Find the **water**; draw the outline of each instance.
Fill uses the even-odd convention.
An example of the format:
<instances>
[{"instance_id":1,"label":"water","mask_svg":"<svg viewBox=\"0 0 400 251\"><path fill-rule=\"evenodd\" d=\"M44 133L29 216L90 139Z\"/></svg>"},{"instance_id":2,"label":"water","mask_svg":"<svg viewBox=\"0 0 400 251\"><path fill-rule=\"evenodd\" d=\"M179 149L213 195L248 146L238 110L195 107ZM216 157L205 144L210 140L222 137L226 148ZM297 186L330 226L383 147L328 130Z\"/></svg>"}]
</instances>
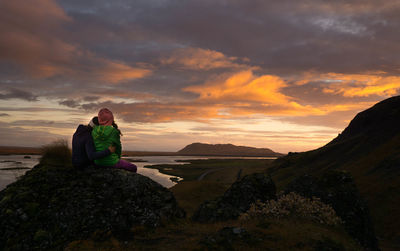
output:
<instances>
[{"instance_id":1,"label":"water","mask_svg":"<svg viewBox=\"0 0 400 251\"><path fill-rule=\"evenodd\" d=\"M39 163L40 155L26 155L31 158L27 158L23 155L0 155L0 190L4 189L7 185L15 181L19 177L25 174L25 172L32 168ZM144 168L145 165L166 164L185 164L176 162L175 163L176 157L168 156L164 156L142 157L133 156L126 159L138 159L143 160L148 162L138 162L132 161L138 168L137 173L141 174L150 178L164 186L169 188L176 184L176 182L172 182L170 178L175 178L179 180L181 178L160 173L157 169Z\"/></svg>"},{"instance_id":2,"label":"water","mask_svg":"<svg viewBox=\"0 0 400 251\"><path fill-rule=\"evenodd\" d=\"M160 173L157 169L144 168L143 166L165 164L185 164L189 162L176 162L176 160L208 159L210 158L217 159L215 158L222 159L239 158L237 157L209 157L187 156L131 156L123 158L131 161L133 163L138 167L137 173L148 177L157 182L165 187L169 188L177 184L170 178L181 180L181 178ZM0 155L0 190L4 189L9 184L15 181L19 177L25 174L25 172L34 167L39 161L40 155L27 155L31 158L24 158L24 155ZM246 159L267 159L269 158L245 157L240 157ZM147 162L139 162L134 160L142 160Z\"/></svg>"},{"instance_id":3,"label":"water","mask_svg":"<svg viewBox=\"0 0 400 251\"><path fill-rule=\"evenodd\" d=\"M7 185L15 181L19 177L23 175L27 171L35 166L39 161L40 155L27 155L31 158L24 158L24 155L0 155L0 190L4 189Z\"/></svg>"},{"instance_id":4,"label":"water","mask_svg":"<svg viewBox=\"0 0 400 251\"><path fill-rule=\"evenodd\" d=\"M169 188L173 186L178 183L172 181L171 178L176 178L177 180L181 180L181 178L176 176L172 176L160 173L157 169L144 168L144 166L164 164L186 164L183 162L175 162L178 160L193 159L193 157L191 158L172 156L132 156L128 157L123 157L128 160L131 159L139 159L147 162L140 162L130 161L138 167L137 172L138 173L148 177L166 187Z\"/></svg>"}]
</instances>

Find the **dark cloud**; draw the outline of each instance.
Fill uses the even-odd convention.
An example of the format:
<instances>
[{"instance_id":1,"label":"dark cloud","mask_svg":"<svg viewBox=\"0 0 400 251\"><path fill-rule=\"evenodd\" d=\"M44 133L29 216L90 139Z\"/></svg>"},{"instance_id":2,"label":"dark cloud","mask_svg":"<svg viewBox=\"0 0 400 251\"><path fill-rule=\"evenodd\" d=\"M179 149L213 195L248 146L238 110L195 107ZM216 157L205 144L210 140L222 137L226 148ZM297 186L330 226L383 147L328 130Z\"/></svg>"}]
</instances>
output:
<instances>
[{"instance_id":1,"label":"dark cloud","mask_svg":"<svg viewBox=\"0 0 400 251\"><path fill-rule=\"evenodd\" d=\"M16 62L22 62L35 70L40 66L40 72L59 79L46 82L40 85L55 84L58 88L42 94L46 96L57 95L64 97L70 94L73 99L84 91L95 90L94 86L103 84L97 81L100 73L111 66L109 62L118 62L130 67L145 63L155 66L151 75L138 74L142 77L122 84L125 89L170 96L185 95L179 90L185 86L195 84L192 78L197 77L197 82L205 82L212 73L198 74L192 72L187 68L180 70L175 67L161 64L162 59L169 58L178 50L188 48L197 48L222 53L225 58L249 58L249 65L260 68L261 73L284 75L312 70L322 72L348 72L383 71L398 74L400 59L391 52L399 50L400 36L397 31L399 6L390 1L341 1L329 2L321 0L294 1L207 1L162 1L156 0L136 1L116 0L111 6L108 1L102 0L97 1L41 0L39 8L51 10L43 14L28 3L19 8L17 4L5 4L3 10L8 12L3 17L4 44L9 54L0 57ZM124 66L114 66L113 70L105 73L110 81L118 81L127 77ZM16 16L24 16L31 10L35 10L26 17L31 21L22 23L23 29L10 25L18 22ZM29 46L22 44L26 36L32 33L36 34L31 40L36 41L38 46ZM17 46L13 46L7 36L14 29L18 35ZM41 62L27 60L27 55L32 55L30 60L41 59ZM26 52L17 52L15 48L25 48ZM67 80L70 88L64 88Z\"/></svg>"},{"instance_id":2,"label":"dark cloud","mask_svg":"<svg viewBox=\"0 0 400 251\"><path fill-rule=\"evenodd\" d=\"M88 48L83 47L78 40L74 40L73 33L68 29L69 25L76 25L73 21L57 3L53 0L27 1L17 0L13 1L0 2L0 58L8 61L23 69L31 78L39 78L44 79L60 75L76 81L84 81L90 79L108 83L117 83L124 80L140 78L150 73L149 69L140 66L136 67L125 63L108 58L99 57ZM19 17L24 16L23 20Z\"/></svg>"},{"instance_id":3,"label":"dark cloud","mask_svg":"<svg viewBox=\"0 0 400 251\"><path fill-rule=\"evenodd\" d=\"M40 120L19 120L13 121L8 124L11 126L18 126L16 127L23 126L28 126L34 128L44 128L42 127L51 128L63 128L72 129L76 127L77 125L76 123L67 121L60 121L46 120L42 120L38 119Z\"/></svg>"},{"instance_id":4,"label":"dark cloud","mask_svg":"<svg viewBox=\"0 0 400 251\"><path fill-rule=\"evenodd\" d=\"M7 91L2 93L0 93L0 100L3 99L3 100L14 99L20 99L30 101L38 101L38 97L32 93L22 90L14 88L12 88Z\"/></svg>"},{"instance_id":5,"label":"dark cloud","mask_svg":"<svg viewBox=\"0 0 400 251\"><path fill-rule=\"evenodd\" d=\"M93 103L83 104L82 108L88 111L97 112L100 108L106 107L113 111L118 119L121 119L127 122L169 122L177 119L182 121L193 120L201 120L208 119L214 116L217 116L217 111L207 106L200 106L194 103L162 103L158 102L140 103L118 103L108 101L110 102Z\"/></svg>"},{"instance_id":6,"label":"dark cloud","mask_svg":"<svg viewBox=\"0 0 400 251\"><path fill-rule=\"evenodd\" d=\"M10 124L18 126L33 126L31 125L38 126L53 126L55 125L55 121L43 120L16 120L18 121L14 121L11 123Z\"/></svg>"},{"instance_id":7,"label":"dark cloud","mask_svg":"<svg viewBox=\"0 0 400 251\"><path fill-rule=\"evenodd\" d=\"M87 96L83 97L84 102L85 101L88 101L89 102L98 100L100 98L97 96Z\"/></svg>"},{"instance_id":8,"label":"dark cloud","mask_svg":"<svg viewBox=\"0 0 400 251\"><path fill-rule=\"evenodd\" d=\"M2 106L0 109L1 111L14 112L18 111L34 112L32 113L39 112L71 112L71 109L50 108L36 107L10 107Z\"/></svg>"},{"instance_id":9,"label":"dark cloud","mask_svg":"<svg viewBox=\"0 0 400 251\"><path fill-rule=\"evenodd\" d=\"M290 130L284 130L277 132L278 131L268 130L254 130L235 127L234 123L233 121L233 125L230 127L223 127L215 125L199 126L191 128L191 131L202 131L206 132L210 131L215 132L234 132L245 133L259 135L264 135L278 138L279 137L302 137L298 135L298 131ZM334 129L330 130L313 130L313 133L326 136L326 135L330 135L337 131ZM308 136L304 135L302 136L306 137ZM290 136L292 135L297 135L295 136Z\"/></svg>"},{"instance_id":10,"label":"dark cloud","mask_svg":"<svg viewBox=\"0 0 400 251\"><path fill-rule=\"evenodd\" d=\"M358 1L333 3L328 5L326 1L303 1L296 3L284 1L277 3L273 1L230 1L228 5L222 1L162 1L137 1L133 4L121 1L119 5L111 7L105 4L97 4L96 9L90 16L94 17L101 17L111 24L119 23L123 26L132 23L143 28L147 32L144 37L152 37L152 44L159 44L163 39L165 43L178 43L212 49L223 52L230 56L243 56L250 57L252 61L272 68L292 67L304 67L302 69L321 68L328 64L329 59L335 60L328 66L333 67L333 63L339 63L336 67L344 69L343 62L347 68L351 64L347 60L335 61L341 58L356 60L352 55L357 54L370 60L365 63L360 59L359 63L377 65L382 62L371 53L379 53L374 47L379 40L372 38L389 9L377 8L376 3L370 2L361 3ZM148 45L136 50L142 51L147 49L155 51L156 47ZM79 13L78 4L75 2L75 11ZM124 5L131 7L123 9L118 7ZM70 8L70 13L74 13L74 8ZM384 36L393 36L386 32ZM156 32L159 37L153 37ZM368 55L364 57L366 50Z\"/></svg>"},{"instance_id":11,"label":"dark cloud","mask_svg":"<svg viewBox=\"0 0 400 251\"><path fill-rule=\"evenodd\" d=\"M0 129L3 133L2 140L2 145L7 146L29 146L33 147L42 146L52 142L59 139L66 139L65 135L60 135L48 132L49 131L43 131L39 129L29 128L31 129L25 129L21 127L15 126L9 123L0 122ZM20 136L23 135L23 137Z\"/></svg>"},{"instance_id":12,"label":"dark cloud","mask_svg":"<svg viewBox=\"0 0 400 251\"><path fill-rule=\"evenodd\" d=\"M181 47L196 47L221 52L230 57L245 57L250 59L253 65L267 69L271 73L287 74L296 71L317 70L323 72L357 72L382 70L395 74L399 73L400 60L393 55L392 51L399 49L398 14L400 6L392 1L363 1L359 0L343 1L310 0L306 1L263 1L259 0L209 1L132 1L118 0L111 7L107 1L63 1L59 2L76 23L87 24L73 26L77 33L83 36L85 45L100 54L110 58L115 58L129 62L139 61L154 63L156 58Z\"/></svg>"},{"instance_id":13,"label":"dark cloud","mask_svg":"<svg viewBox=\"0 0 400 251\"><path fill-rule=\"evenodd\" d=\"M114 0L111 5L109 0L15 0L0 2L0 96L2 112L22 114L48 113L55 117L67 114L77 122L86 111L95 112L105 106L113 110L119 119L129 122L203 121L238 117L247 118L249 123L254 115L276 118L297 125L320 125L335 129L341 128L359 111L388 96L398 94L400 89L400 57L396 54L400 49L400 6L397 1L367 0L332 1L320 0L293 1L289 0L204 0L200 1L160 0ZM12 99L43 102L34 107L18 107ZM15 126L22 126L24 122L38 127L42 124L58 127L47 121L34 125L23 117ZM246 71L251 73L249 79L243 80L239 76ZM253 131L253 142L264 135ZM265 133L277 139L281 134ZM168 141L167 137L180 138L174 134L162 139ZM275 83L264 79L279 79ZM148 144L155 139L148 136ZM194 129L193 133L204 133Z\"/></svg>"},{"instance_id":14,"label":"dark cloud","mask_svg":"<svg viewBox=\"0 0 400 251\"><path fill-rule=\"evenodd\" d=\"M5 113L0 113L0 117L6 117L11 116L9 114Z\"/></svg>"},{"instance_id":15,"label":"dark cloud","mask_svg":"<svg viewBox=\"0 0 400 251\"><path fill-rule=\"evenodd\" d=\"M59 104L62 105L73 108L79 107L80 105L80 103L74 100L63 100L65 101L60 101Z\"/></svg>"}]
</instances>

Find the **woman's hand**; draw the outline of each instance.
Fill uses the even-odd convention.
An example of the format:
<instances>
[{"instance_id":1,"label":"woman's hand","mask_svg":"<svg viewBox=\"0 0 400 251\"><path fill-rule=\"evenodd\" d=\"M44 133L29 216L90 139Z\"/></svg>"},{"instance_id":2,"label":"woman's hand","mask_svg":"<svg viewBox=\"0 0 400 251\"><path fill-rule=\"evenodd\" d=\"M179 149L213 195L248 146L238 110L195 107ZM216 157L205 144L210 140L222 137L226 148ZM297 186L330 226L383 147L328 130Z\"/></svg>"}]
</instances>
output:
<instances>
[{"instance_id":1,"label":"woman's hand","mask_svg":"<svg viewBox=\"0 0 400 251\"><path fill-rule=\"evenodd\" d=\"M111 153L114 153L116 151L116 147L111 145L108 147L108 148Z\"/></svg>"}]
</instances>

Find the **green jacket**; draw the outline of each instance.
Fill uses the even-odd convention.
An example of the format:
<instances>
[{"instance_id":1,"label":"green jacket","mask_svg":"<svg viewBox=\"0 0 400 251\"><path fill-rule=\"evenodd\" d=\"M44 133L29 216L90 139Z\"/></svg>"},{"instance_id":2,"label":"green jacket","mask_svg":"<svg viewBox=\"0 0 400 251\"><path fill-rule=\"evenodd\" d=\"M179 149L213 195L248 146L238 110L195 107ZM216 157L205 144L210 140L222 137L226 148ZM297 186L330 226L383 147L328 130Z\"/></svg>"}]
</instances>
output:
<instances>
[{"instance_id":1,"label":"green jacket","mask_svg":"<svg viewBox=\"0 0 400 251\"><path fill-rule=\"evenodd\" d=\"M121 157L121 150L122 148L120 140L120 135L118 131L114 127L110 126L104 126L100 125L95 127L92 131L92 135L95 146L96 151L101 151L107 149L111 145L116 146L116 151L105 157L95 160L95 164L102 166L113 166L118 162Z\"/></svg>"}]
</instances>

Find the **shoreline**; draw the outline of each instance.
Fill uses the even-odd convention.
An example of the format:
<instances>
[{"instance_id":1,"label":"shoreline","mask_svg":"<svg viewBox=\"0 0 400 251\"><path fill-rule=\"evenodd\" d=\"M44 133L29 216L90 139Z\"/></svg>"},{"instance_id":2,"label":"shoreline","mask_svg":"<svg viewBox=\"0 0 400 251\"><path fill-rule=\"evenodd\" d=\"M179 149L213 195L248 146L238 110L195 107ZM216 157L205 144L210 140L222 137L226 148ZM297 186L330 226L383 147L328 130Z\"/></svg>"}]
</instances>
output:
<instances>
[{"instance_id":1,"label":"shoreline","mask_svg":"<svg viewBox=\"0 0 400 251\"><path fill-rule=\"evenodd\" d=\"M194 159L190 159L176 162L187 162L184 164L164 164L146 165L142 167L152 169L157 169L160 173L172 176L177 176L182 178L182 181L197 181L201 177L201 181L207 174L220 171L228 170L236 172L240 169L248 170L252 169L256 166L258 168L263 168L277 158L269 158L267 157L258 159L250 157L245 157L239 158L224 158ZM215 157L214 155L209 157Z\"/></svg>"},{"instance_id":2,"label":"shoreline","mask_svg":"<svg viewBox=\"0 0 400 251\"><path fill-rule=\"evenodd\" d=\"M122 157L143 156L180 156L185 157L189 156L200 157L214 157L219 158L217 157L236 158L279 158L285 155L279 156L255 155L245 155L247 154L239 155L213 155L207 154L203 155L197 154L181 154L177 152L169 152L147 151L133 151L127 150L122 152ZM42 155L42 147L34 147L4 146L0 146L0 155Z\"/></svg>"}]
</instances>

